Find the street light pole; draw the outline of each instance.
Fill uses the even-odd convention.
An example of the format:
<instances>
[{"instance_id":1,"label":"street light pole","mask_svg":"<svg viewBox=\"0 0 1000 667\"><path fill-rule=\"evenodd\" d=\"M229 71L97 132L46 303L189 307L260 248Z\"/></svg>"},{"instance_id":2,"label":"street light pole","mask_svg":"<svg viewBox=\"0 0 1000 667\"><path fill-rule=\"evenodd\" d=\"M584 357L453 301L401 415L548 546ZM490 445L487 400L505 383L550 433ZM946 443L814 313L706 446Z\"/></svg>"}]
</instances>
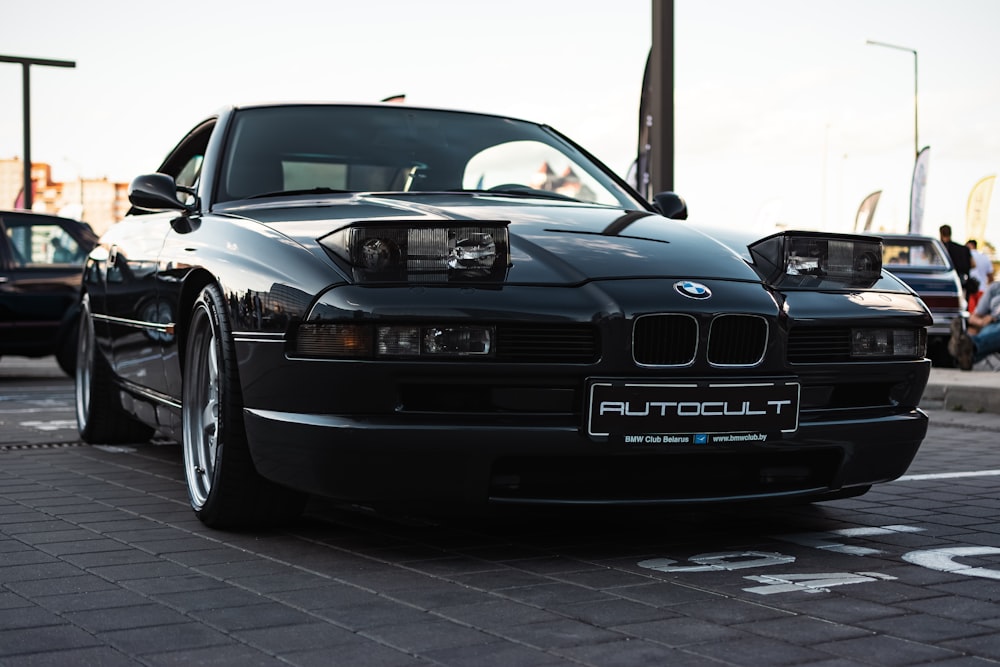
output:
<instances>
[{"instance_id":1,"label":"street light pole","mask_svg":"<svg viewBox=\"0 0 1000 667\"><path fill-rule=\"evenodd\" d=\"M652 0L652 45L650 55L650 79L652 87L650 142L652 148L650 169L651 193L674 190L674 0Z\"/></svg>"},{"instance_id":2,"label":"street light pole","mask_svg":"<svg viewBox=\"0 0 1000 667\"><path fill-rule=\"evenodd\" d=\"M23 189L24 197L24 209L31 210L33 203L33 192L31 176L30 115L30 65L76 68L75 62L57 60L8 56L0 55L0 62L16 63L22 65L23 95L23 101L24 181Z\"/></svg>"},{"instance_id":3,"label":"street light pole","mask_svg":"<svg viewBox=\"0 0 1000 667\"><path fill-rule=\"evenodd\" d=\"M867 40L865 44L905 51L912 53L914 58L914 150L915 158L919 156L918 119L918 55L916 50L908 47L900 46L871 40Z\"/></svg>"}]
</instances>

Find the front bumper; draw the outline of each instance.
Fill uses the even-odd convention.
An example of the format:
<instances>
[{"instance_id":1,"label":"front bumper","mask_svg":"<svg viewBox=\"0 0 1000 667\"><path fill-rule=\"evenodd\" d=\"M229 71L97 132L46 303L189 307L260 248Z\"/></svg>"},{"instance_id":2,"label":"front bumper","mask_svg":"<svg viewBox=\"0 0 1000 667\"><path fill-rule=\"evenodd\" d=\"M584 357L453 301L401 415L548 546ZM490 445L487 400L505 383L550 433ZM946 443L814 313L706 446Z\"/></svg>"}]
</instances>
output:
<instances>
[{"instance_id":1,"label":"front bumper","mask_svg":"<svg viewBox=\"0 0 1000 667\"><path fill-rule=\"evenodd\" d=\"M891 480L905 473L927 431L927 416L917 409L873 418L856 415L842 420L803 424L794 436L776 443L727 446L620 445L590 440L563 418L538 417L486 423L473 417L457 420L341 417L248 409L245 421L257 470L274 481L315 494L367 503L475 508L501 503L580 504L645 504L708 503L754 499L810 497Z\"/></svg>"}]
</instances>

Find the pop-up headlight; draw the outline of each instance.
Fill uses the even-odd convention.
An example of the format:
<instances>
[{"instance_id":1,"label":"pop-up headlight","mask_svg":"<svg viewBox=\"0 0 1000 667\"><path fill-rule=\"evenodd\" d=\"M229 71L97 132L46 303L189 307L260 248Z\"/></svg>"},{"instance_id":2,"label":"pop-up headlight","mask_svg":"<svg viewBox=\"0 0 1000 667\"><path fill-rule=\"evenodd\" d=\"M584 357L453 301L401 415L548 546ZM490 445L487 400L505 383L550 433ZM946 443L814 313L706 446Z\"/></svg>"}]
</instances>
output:
<instances>
[{"instance_id":1,"label":"pop-up headlight","mask_svg":"<svg viewBox=\"0 0 1000 667\"><path fill-rule=\"evenodd\" d=\"M361 282L397 282L503 281L509 262L509 241L507 223L479 223L475 224L443 222L434 224L418 223L403 225L396 223L357 224L340 229L318 240L321 244L350 265L357 280Z\"/></svg>"},{"instance_id":2,"label":"pop-up headlight","mask_svg":"<svg viewBox=\"0 0 1000 667\"><path fill-rule=\"evenodd\" d=\"M821 289L828 288L867 288L873 286L881 276L882 260L882 240L865 236L811 232L784 232L766 238L748 247L757 270L765 282L775 287Z\"/></svg>"}]
</instances>

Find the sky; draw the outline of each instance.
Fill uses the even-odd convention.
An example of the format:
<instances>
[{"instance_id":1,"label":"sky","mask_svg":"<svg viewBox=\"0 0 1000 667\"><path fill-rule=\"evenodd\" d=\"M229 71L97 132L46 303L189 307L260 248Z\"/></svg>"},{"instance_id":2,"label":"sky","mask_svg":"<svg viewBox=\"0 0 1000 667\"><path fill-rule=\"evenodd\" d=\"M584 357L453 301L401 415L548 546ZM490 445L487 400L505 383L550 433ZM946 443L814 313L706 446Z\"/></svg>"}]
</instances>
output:
<instances>
[{"instance_id":1,"label":"sky","mask_svg":"<svg viewBox=\"0 0 1000 667\"><path fill-rule=\"evenodd\" d=\"M0 55L76 61L76 68L31 68L31 152L33 161L51 163L55 181L105 177L122 183L152 170L192 126L225 104L266 100L374 101L404 93L409 104L499 113L546 123L575 139L623 177L636 156L642 74L652 41L651 0L579 0L575 2L440 0L284 0L280 2L201 0L197 5L140 3L129 0L51 0L7 5L0 28ZM975 183L1000 171L1000 42L1000 0L675 0L675 189L686 199L692 220L725 227L792 228L853 232L858 207L869 193L882 191L872 227L887 232L907 231L915 147L914 110L918 115L917 146L930 148L922 232L936 235L939 224L952 224L957 240L964 240L967 201ZM0 159L23 155L21 66L0 62ZM992 210L986 237L1000 247L1000 210ZM869 40L905 47L918 53L867 44Z\"/></svg>"}]
</instances>

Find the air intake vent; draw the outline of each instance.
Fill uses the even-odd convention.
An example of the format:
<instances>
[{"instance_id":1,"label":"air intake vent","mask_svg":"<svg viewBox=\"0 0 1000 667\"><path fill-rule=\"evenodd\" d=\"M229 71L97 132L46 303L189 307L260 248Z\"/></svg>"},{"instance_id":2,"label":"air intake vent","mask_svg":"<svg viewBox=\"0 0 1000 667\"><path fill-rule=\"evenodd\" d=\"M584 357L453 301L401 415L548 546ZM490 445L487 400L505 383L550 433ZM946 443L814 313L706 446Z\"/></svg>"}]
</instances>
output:
<instances>
[{"instance_id":1,"label":"air intake vent","mask_svg":"<svg viewBox=\"0 0 1000 667\"><path fill-rule=\"evenodd\" d=\"M589 325L517 326L498 325L496 330L497 340L496 358L500 361L534 363L593 363L599 359L599 347L595 328Z\"/></svg>"},{"instance_id":2,"label":"air intake vent","mask_svg":"<svg viewBox=\"0 0 1000 667\"><path fill-rule=\"evenodd\" d=\"M708 361L714 365L737 366L751 366L760 363L764 357L768 334L767 320L762 317L754 315L722 315L715 318L711 324L707 355Z\"/></svg>"},{"instance_id":3,"label":"air intake vent","mask_svg":"<svg viewBox=\"0 0 1000 667\"><path fill-rule=\"evenodd\" d=\"M693 362L696 354L698 338L698 323L692 316L681 314L667 314L663 315L648 315L637 318L634 325L633 340L633 356L636 363L642 365L669 366L683 366Z\"/></svg>"},{"instance_id":4,"label":"air intake vent","mask_svg":"<svg viewBox=\"0 0 1000 667\"><path fill-rule=\"evenodd\" d=\"M843 327L806 327L792 329L789 336L788 359L789 363L822 363L851 361L851 332L849 328Z\"/></svg>"}]
</instances>

